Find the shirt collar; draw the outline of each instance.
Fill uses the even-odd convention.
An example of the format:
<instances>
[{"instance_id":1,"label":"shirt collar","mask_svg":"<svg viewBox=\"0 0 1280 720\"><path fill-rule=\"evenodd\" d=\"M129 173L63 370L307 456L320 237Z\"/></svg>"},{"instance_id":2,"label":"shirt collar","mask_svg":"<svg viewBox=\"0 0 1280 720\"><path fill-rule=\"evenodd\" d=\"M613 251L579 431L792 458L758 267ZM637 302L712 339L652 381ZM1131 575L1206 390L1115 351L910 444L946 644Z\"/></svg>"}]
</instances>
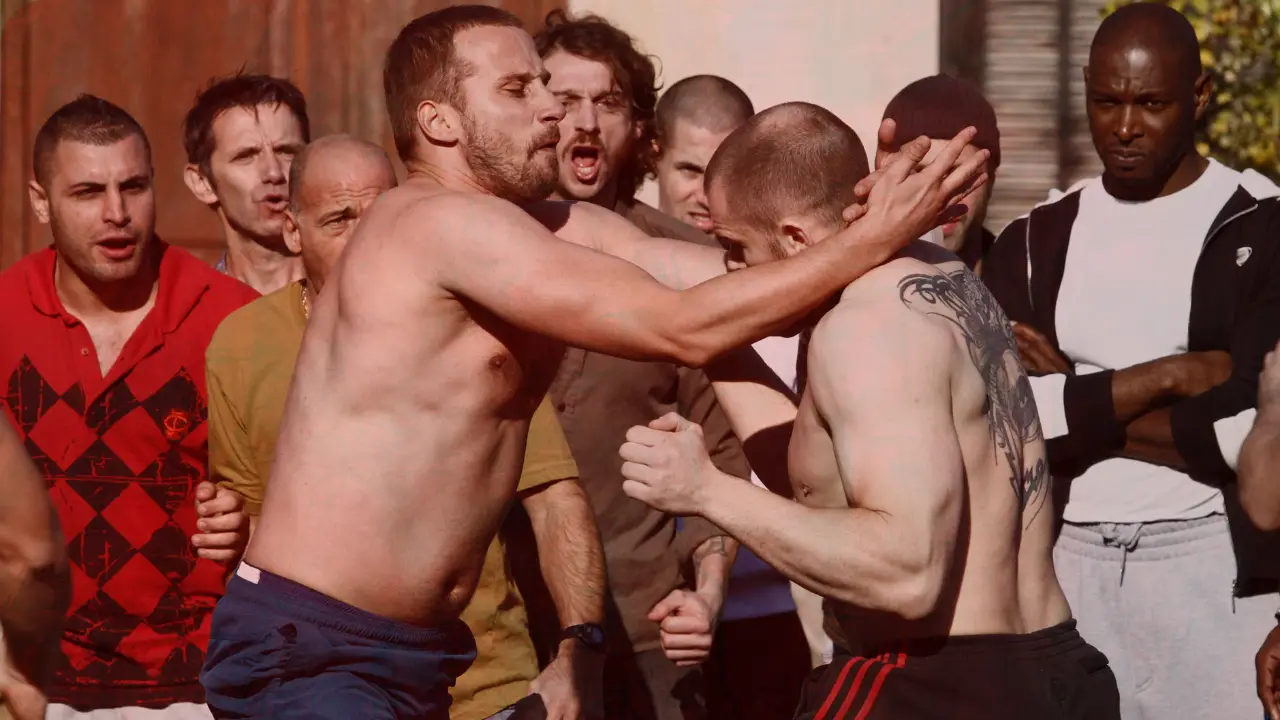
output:
<instances>
[{"instance_id":1,"label":"shirt collar","mask_svg":"<svg viewBox=\"0 0 1280 720\"><path fill-rule=\"evenodd\" d=\"M173 332L190 313L211 283L194 267L202 262L180 249L172 248L156 237L156 251L161 253L158 290L154 310L165 334ZM54 282L57 253L52 246L36 253L27 273L29 295L36 310L48 316L61 319L70 326L81 322L68 312L57 294Z\"/></svg>"}]
</instances>

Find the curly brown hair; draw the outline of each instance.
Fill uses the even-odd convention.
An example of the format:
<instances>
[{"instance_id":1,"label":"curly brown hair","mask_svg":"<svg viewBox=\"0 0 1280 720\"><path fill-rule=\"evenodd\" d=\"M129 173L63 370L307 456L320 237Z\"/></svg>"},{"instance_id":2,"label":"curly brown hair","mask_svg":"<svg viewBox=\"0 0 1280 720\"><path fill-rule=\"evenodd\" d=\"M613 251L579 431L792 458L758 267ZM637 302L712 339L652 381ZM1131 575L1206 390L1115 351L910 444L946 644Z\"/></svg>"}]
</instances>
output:
<instances>
[{"instance_id":1,"label":"curly brown hair","mask_svg":"<svg viewBox=\"0 0 1280 720\"><path fill-rule=\"evenodd\" d=\"M603 18L590 14L572 18L563 10L554 10L547 15L544 28L534 38L540 56L544 58L556 51L562 51L609 66L620 89L629 100L633 121L640 126L640 134L633 146L632 156L618 178L618 198L632 199L644 180L654 172L656 159L653 143L656 133L655 115L659 88L654 57L639 52L632 37Z\"/></svg>"}]
</instances>

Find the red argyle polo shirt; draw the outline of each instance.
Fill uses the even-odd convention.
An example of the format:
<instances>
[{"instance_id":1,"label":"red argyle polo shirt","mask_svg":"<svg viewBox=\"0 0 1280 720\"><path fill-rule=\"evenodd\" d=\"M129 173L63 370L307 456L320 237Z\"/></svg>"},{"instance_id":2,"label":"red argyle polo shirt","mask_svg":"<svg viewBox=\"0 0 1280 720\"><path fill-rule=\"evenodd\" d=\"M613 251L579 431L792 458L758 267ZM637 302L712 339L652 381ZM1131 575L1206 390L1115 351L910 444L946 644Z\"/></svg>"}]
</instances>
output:
<instances>
[{"instance_id":1,"label":"red argyle polo shirt","mask_svg":"<svg viewBox=\"0 0 1280 720\"><path fill-rule=\"evenodd\" d=\"M195 557L189 539L195 530L194 489L207 472L205 350L215 329L225 316L258 296L251 288L220 274L182 249L162 245L156 304L139 325L104 379L89 332L63 306L53 287L55 253L51 248L30 255L0 275L0 400L45 478L59 515L71 563L73 594L50 700L83 710L119 707L163 707L176 702L204 702L198 676L208 644L211 612L223 589L224 567Z\"/></svg>"}]
</instances>

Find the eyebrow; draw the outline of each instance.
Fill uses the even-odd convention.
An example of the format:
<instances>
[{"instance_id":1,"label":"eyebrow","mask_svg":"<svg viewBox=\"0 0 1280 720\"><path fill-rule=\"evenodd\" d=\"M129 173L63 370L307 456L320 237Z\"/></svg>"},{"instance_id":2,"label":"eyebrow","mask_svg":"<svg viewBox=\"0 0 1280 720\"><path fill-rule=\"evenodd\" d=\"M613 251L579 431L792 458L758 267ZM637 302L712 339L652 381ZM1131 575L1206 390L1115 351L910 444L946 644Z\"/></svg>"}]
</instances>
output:
<instances>
[{"instance_id":1,"label":"eyebrow","mask_svg":"<svg viewBox=\"0 0 1280 720\"><path fill-rule=\"evenodd\" d=\"M511 82L516 81L524 83L530 83L537 79L541 78L545 82L549 77L548 71L543 71L540 75L528 72L522 73L511 73L504 75L499 78L499 85L504 85Z\"/></svg>"},{"instance_id":2,"label":"eyebrow","mask_svg":"<svg viewBox=\"0 0 1280 720\"><path fill-rule=\"evenodd\" d=\"M345 217L349 218L354 216L354 210L352 206L348 204L327 212L320 216L318 223L323 225L333 220L340 219Z\"/></svg>"},{"instance_id":3,"label":"eyebrow","mask_svg":"<svg viewBox=\"0 0 1280 720\"><path fill-rule=\"evenodd\" d=\"M109 184L95 181L83 181L67 187L69 191L91 190L104 190ZM119 186L125 186L143 184L147 183L150 179L144 174L138 174L125 178L119 182Z\"/></svg>"},{"instance_id":4,"label":"eyebrow","mask_svg":"<svg viewBox=\"0 0 1280 720\"><path fill-rule=\"evenodd\" d=\"M690 170L698 172L705 172L705 167L696 163L689 161L680 161L675 164L675 168L681 170Z\"/></svg>"}]
</instances>

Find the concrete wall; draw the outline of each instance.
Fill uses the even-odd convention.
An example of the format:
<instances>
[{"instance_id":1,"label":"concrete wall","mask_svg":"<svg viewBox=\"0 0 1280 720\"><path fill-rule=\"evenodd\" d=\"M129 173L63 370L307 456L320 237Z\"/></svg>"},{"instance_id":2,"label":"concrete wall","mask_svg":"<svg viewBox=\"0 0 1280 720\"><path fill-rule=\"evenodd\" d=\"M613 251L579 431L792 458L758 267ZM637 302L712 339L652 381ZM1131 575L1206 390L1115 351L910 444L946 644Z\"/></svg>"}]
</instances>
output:
<instances>
[{"instance_id":1,"label":"concrete wall","mask_svg":"<svg viewBox=\"0 0 1280 720\"><path fill-rule=\"evenodd\" d=\"M882 110L895 93L912 80L939 71L939 0L568 0L568 7L575 12L594 12L609 19L635 36L645 51L659 57L664 87L692 74L716 73L735 81L749 94L758 110L786 101L801 100L819 104L836 113L858 132L871 153ZM656 204L653 188L644 189L640 198Z\"/></svg>"}]
</instances>

